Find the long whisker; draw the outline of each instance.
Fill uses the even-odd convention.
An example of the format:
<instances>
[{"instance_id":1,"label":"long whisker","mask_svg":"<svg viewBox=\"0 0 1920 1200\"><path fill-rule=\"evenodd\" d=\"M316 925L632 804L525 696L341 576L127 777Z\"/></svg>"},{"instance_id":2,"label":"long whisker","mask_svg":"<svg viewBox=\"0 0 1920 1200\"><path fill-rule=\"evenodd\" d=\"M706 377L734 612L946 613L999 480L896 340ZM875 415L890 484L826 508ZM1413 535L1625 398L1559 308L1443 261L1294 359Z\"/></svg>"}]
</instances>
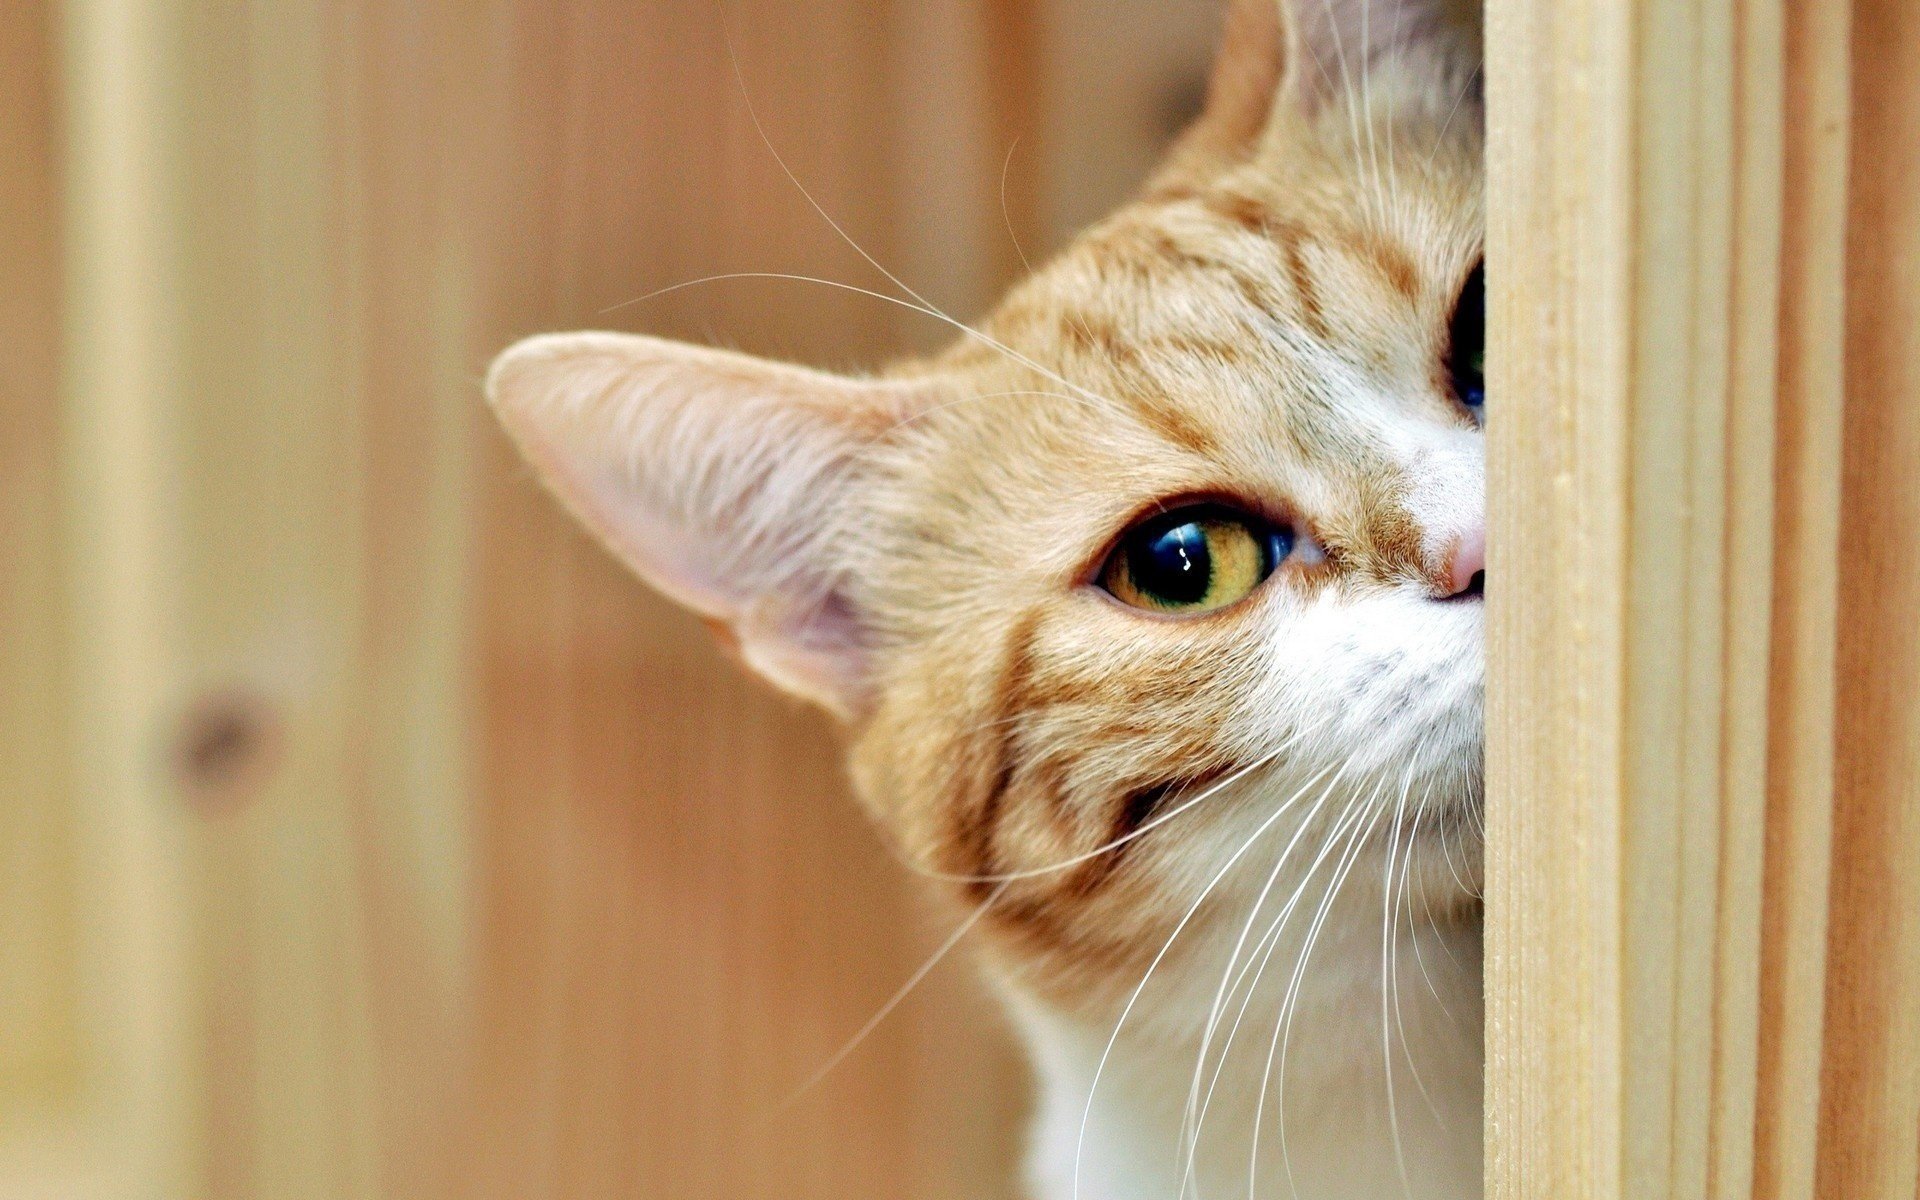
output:
<instances>
[{"instance_id":1,"label":"long whisker","mask_svg":"<svg viewBox=\"0 0 1920 1200\"><path fill-rule=\"evenodd\" d=\"M813 196L782 156L764 127L750 93L730 32L725 37L732 72L750 120L764 147L793 186L836 235L885 278L928 310L941 311L882 264L859 243Z\"/></svg>"},{"instance_id":2,"label":"long whisker","mask_svg":"<svg viewBox=\"0 0 1920 1200\"><path fill-rule=\"evenodd\" d=\"M1371 19L1373 6L1371 0L1361 0L1361 23L1360 84L1362 95L1363 123L1367 136L1367 146L1370 164L1373 174L1373 186L1377 194L1383 192L1373 103L1371 57ZM1382 199L1391 202L1391 196L1382 195Z\"/></svg>"},{"instance_id":3,"label":"long whisker","mask_svg":"<svg viewBox=\"0 0 1920 1200\"><path fill-rule=\"evenodd\" d=\"M1456 886L1464 893L1477 896L1478 890L1469 886L1461 876L1454 858L1452 837L1450 833L1444 833L1440 840L1443 859Z\"/></svg>"},{"instance_id":4,"label":"long whisker","mask_svg":"<svg viewBox=\"0 0 1920 1200\"><path fill-rule=\"evenodd\" d=\"M1425 963L1419 939L1415 938L1413 942L1416 962L1431 994L1449 1023L1454 1023L1453 1015L1440 993ZM1438 922L1433 913L1427 889L1423 888L1420 893L1423 917L1428 927L1437 928ZM1416 829L1421 827L1431 800L1431 784L1422 799L1413 819L1413 824ZM1440 945L1457 972L1463 969L1444 938ZM1409 897L1409 922L1411 923L1411 901Z\"/></svg>"},{"instance_id":5,"label":"long whisker","mask_svg":"<svg viewBox=\"0 0 1920 1200\"><path fill-rule=\"evenodd\" d=\"M1451 1014L1426 972L1421 954L1419 932L1412 928L1413 918L1410 896L1410 869L1420 818L1432 789L1430 779L1406 833L1406 846L1402 856L1398 897L1394 904L1396 914L1404 911L1415 958L1442 1013L1451 1025ZM1397 921L1393 927L1393 945L1390 955L1394 1018L1404 1058L1420 1094L1439 1127L1445 1130L1446 1122L1425 1083L1414 1056L1406 1032L1398 982L1399 960L1397 940L1401 925Z\"/></svg>"},{"instance_id":6,"label":"long whisker","mask_svg":"<svg viewBox=\"0 0 1920 1200\"><path fill-rule=\"evenodd\" d=\"M1291 1041L1292 1019L1297 1009L1306 969L1332 906L1359 856L1359 852L1380 814L1375 812L1375 822L1363 827L1356 823L1308 930L1283 1000L1282 1013L1272 1040L1258 1093L1249 1162L1249 1200L1257 1193L1257 1171L1266 1096L1273 1081L1277 1054L1279 1083L1276 1117L1283 1165L1290 1190L1297 1197L1298 1191L1290 1155L1285 1119L1285 1070ZM1369 809L1385 785L1384 777L1367 797Z\"/></svg>"},{"instance_id":7,"label":"long whisker","mask_svg":"<svg viewBox=\"0 0 1920 1200\"><path fill-rule=\"evenodd\" d=\"M1201 1076L1208 1057L1211 1040L1218 1027L1227 999L1234 995L1254 964L1254 957L1278 928L1278 922L1264 934L1237 976L1234 968L1268 898L1298 845L1311 829L1315 819L1338 783L1348 763L1344 763L1328 782L1279 855L1254 904L1234 946L1210 1009L1189 1092L1186 1117L1190 1120L1195 1112ZM1182 1147L1189 1161L1185 1174L1191 1174L1193 1140L1188 1140L1186 1124L1183 1120ZM1309 877L1318 863L1317 858L1305 874Z\"/></svg>"},{"instance_id":8,"label":"long whisker","mask_svg":"<svg viewBox=\"0 0 1920 1200\"><path fill-rule=\"evenodd\" d=\"M1183 1175L1183 1191L1189 1181L1198 1189L1194 1169L1200 1139L1229 1055L1266 970L1281 941L1280 935L1316 873L1338 843L1343 832L1363 818L1362 797L1358 793L1350 798L1313 860L1302 873L1300 881L1253 950L1259 956L1257 966L1252 954L1240 975L1245 980L1251 968L1251 979L1217 1058L1196 1117L1193 1112L1194 1094L1190 1091L1188 1117L1191 1121L1192 1131L1185 1144L1187 1159ZM1313 809L1302 821L1301 834L1308 830L1332 789L1331 782ZM1195 1086L1205 1061L1205 1048L1196 1067ZM1237 993L1241 979L1237 979L1229 996Z\"/></svg>"},{"instance_id":9,"label":"long whisker","mask_svg":"<svg viewBox=\"0 0 1920 1200\"><path fill-rule=\"evenodd\" d=\"M1453 122L1463 107L1465 99L1471 94L1475 81L1479 79L1482 69L1477 63L1469 73L1455 97L1453 104L1434 139L1427 158L1427 166L1430 170L1444 144Z\"/></svg>"},{"instance_id":10,"label":"long whisker","mask_svg":"<svg viewBox=\"0 0 1920 1200\"><path fill-rule=\"evenodd\" d=\"M752 124L765 147L789 180L814 210L849 247L891 283L929 312L966 334L1017 362L1090 400L1112 403L1077 385L985 333L948 315L882 264L853 238L808 191L780 154L767 133L749 94L739 60L729 35L727 47L733 71Z\"/></svg>"},{"instance_id":11,"label":"long whisker","mask_svg":"<svg viewBox=\"0 0 1920 1200\"><path fill-rule=\"evenodd\" d=\"M677 282L613 304L598 311L602 316L694 287L737 280L773 280L807 283L853 293L888 303L950 324L960 324L944 314L923 305L862 286L819 277L795 273L763 271L740 271L714 274Z\"/></svg>"},{"instance_id":12,"label":"long whisker","mask_svg":"<svg viewBox=\"0 0 1920 1200\"><path fill-rule=\"evenodd\" d=\"M1020 143L1020 139L1017 135L1010 145L1004 160L999 192L1000 204L1003 220L1011 241L1024 268L1029 274L1034 269L1021 244L1010 213L1008 198L1008 183L1011 165L1016 151Z\"/></svg>"},{"instance_id":13,"label":"long whisker","mask_svg":"<svg viewBox=\"0 0 1920 1200\"><path fill-rule=\"evenodd\" d=\"M608 306L600 310L599 315L605 315L694 287L723 282L743 280L771 280L807 283L853 293L891 304L945 323L964 333L971 333L971 327L929 306L862 286L824 278L796 273L764 271L740 271L719 273L674 283Z\"/></svg>"},{"instance_id":14,"label":"long whisker","mask_svg":"<svg viewBox=\"0 0 1920 1200\"><path fill-rule=\"evenodd\" d=\"M1353 73L1349 66L1338 17L1333 9L1333 0L1323 0L1328 26L1333 38L1341 85L1345 93L1344 106L1347 110L1352 140L1356 151L1362 146L1359 107L1355 102ZM1369 195L1370 208L1376 203L1377 179L1372 194ZM1370 212L1369 216L1378 222L1378 213ZM1365 63L1360 68L1365 71Z\"/></svg>"},{"instance_id":15,"label":"long whisker","mask_svg":"<svg viewBox=\"0 0 1920 1200\"><path fill-rule=\"evenodd\" d=\"M1073 1200L1079 1200L1082 1163L1087 1132L1099 1083L1127 1020L1155 973L1183 932L1222 880L1255 843L1286 814L1307 788L1316 784L1333 767L1327 767L1319 773L1265 819L1215 873L1180 919L1130 995L1104 1048L1091 1082L1076 1145L1072 1191Z\"/></svg>"},{"instance_id":16,"label":"long whisker","mask_svg":"<svg viewBox=\"0 0 1920 1200\"><path fill-rule=\"evenodd\" d=\"M1399 1013L1396 966L1394 960L1397 941L1394 870L1412 777L1419 760L1417 752L1410 760L1395 806L1392 823L1389 827L1388 852L1382 883L1381 992L1381 1034L1387 1110L1396 1163L1407 1200L1412 1200L1412 1187L1406 1164L1394 1078L1391 1016ZM1403 1050L1407 1044L1402 1023L1401 1035ZM1406 852L1411 855L1410 841Z\"/></svg>"}]
</instances>

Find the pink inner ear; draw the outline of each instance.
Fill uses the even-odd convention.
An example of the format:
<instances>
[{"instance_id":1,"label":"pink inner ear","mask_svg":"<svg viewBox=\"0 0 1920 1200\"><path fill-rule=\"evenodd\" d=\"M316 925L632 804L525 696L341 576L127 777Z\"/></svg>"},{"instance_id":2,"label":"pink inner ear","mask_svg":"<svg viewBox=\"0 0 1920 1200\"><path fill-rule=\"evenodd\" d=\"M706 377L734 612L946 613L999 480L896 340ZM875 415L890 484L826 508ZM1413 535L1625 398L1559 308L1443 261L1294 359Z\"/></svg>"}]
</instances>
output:
<instances>
[{"instance_id":1,"label":"pink inner ear","mask_svg":"<svg viewBox=\"0 0 1920 1200\"><path fill-rule=\"evenodd\" d=\"M557 453L536 428L508 417L513 433L553 489L614 554L640 578L673 601L726 628L741 658L776 684L848 721L860 715L866 704L866 648L864 630L840 593L824 585L818 596L744 595L703 567L717 558L699 539L716 535L672 521L636 499L634 482L609 462L581 463Z\"/></svg>"},{"instance_id":2,"label":"pink inner ear","mask_svg":"<svg viewBox=\"0 0 1920 1200\"><path fill-rule=\"evenodd\" d=\"M869 699L867 674L869 649L865 630L841 594L834 592L803 608L784 608L771 600L756 603L736 626L740 634L742 655L751 665L788 690L825 708L845 721L864 713Z\"/></svg>"},{"instance_id":3,"label":"pink inner ear","mask_svg":"<svg viewBox=\"0 0 1920 1200\"><path fill-rule=\"evenodd\" d=\"M730 592L720 579L702 568L714 558L710 548L698 544L704 534L660 517L653 509L620 501L620 488L632 486L602 478L589 487L595 522L617 554L640 577L672 600L709 618L737 622L750 598Z\"/></svg>"},{"instance_id":4,"label":"pink inner ear","mask_svg":"<svg viewBox=\"0 0 1920 1200\"><path fill-rule=\"evenodd\" d=\"M489 391L499 415L556 494L639 576L674 600L731 628L743 658L781 685L846 716L858 711L866 660L864 633L835 576L830 534L849 486L848 461L866 440L933 396L928 381L864 381L636 335L582 333L531 337L500 356L489 376Z\"/></svg>"},{"instance_id":5,"label":"pink inner ear","mask_svg":"<svg viewBox=\"0 0 1920 1200\"><path fill-rule=\"evenodd\" d=\"M526 455L534 462L550 487L624 564L668 598L709 618L732 622L741 615L742 598L728 594L717 579L697 568L706 557L690 542L688 533L632 500L633 485L605 463L580 464L557 452L538 428L504 407L501 416Z\"/></svg>"},{"instance_id":6,"label":"pink inner ear","mask_svg":"<svg viewBox=\"0 0 1920 1200\"><path fill-rule=\"evenodd\" d=\"M595 469L590 483L528 439L528 452L540 458L558 490L582 510L579 515L640 578L675 602L727 627L740 657L779 686L825 708L843 720L855 718L865 707L866 636L856 616L839 592L827 589L817 597L774 595L754 597L733 592L720 579L700 568L715 556L696 540L709 534L670 521L632 499L633 484L608 468Z\"/></svg>"}]
</instances>

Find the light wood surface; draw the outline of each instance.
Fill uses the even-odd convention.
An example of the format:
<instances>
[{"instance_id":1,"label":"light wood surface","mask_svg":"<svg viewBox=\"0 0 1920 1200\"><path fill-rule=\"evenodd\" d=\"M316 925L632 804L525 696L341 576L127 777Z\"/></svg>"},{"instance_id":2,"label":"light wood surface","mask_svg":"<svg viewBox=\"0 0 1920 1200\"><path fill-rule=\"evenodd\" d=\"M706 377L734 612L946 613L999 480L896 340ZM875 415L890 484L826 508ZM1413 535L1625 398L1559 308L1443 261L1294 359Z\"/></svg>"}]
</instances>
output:
<instances>
[{"instance_id":1,"label":"light wood surface","mask_svg":"<svg viewBox=\"0 0 1920 1200\"><path fill-rule=\"evenodd\" d=\"M1920 1132L1920 893L1896 864L1920 855L1920 636L1916 346L1919 20L1900 2L1841 5L1497 0L1490 5L1492 350L1488 976L1489 1192L1492 1197L1911 1197Z\"/></svg>"},{"instance_id":2,"label":"light wood surface","mask_svg":"<svg viewBox=\"0 0 1920 1200\"><path fill-rule=\"evenodd\" d=\"M847 798L827 727L743 677L693 620L632 583L536 486L501 439L485 437L480 596L482 875L487 881L476 1036L479 1109L460 1194L498 1197L991 1195L1007 1186L1008 1102L1019 1084L956 975L946 974L807 1096L782 1103L913 971L935 926ZM826 210L882 262L893 259L910 230L889 204L888 47L870 5L816 0L734 13L706 5L577 5L557 24L532 3L514 6L502 48L518 69L496 77L488 107L519 118L490 185L496 252L482 287L492 347L534 330L598 325L647 330L848 365L876 359L901 329L891 306L823 287L768 281L723 282L608 311L652 290L727 271L786 271L884 287L783 175L775 150Z\"/></svg>"},{"instance_id":3,"label":"light wood surface","mask_svg":"<svg viewBox=\"0 0 1920 1200\"><path fill-rule=\"evenodd\" d=\"M53 103L58 51L48 9L38 4L0 7L0 77L8 81L8 99L0 112L0 263L6 264L7 286L0 290L0 345L5 345L7 366L0 377L0 601L0 890L0 1196L75 1188L83 1154L101 1149L82 1128L89 1114L84 1080L91 1058L79 1009L82 943L80 831L67 740L71 726L62 507L58 487L60 459L59 354L61 239Z\"/></svg>"},{"instance_id":4,"label":"light wood surface","mask_svg":"<svg viewBox=\"0 0 1920 1200\"><path fill-rule=\"evenodd\" d=\"M0 10L0 69L15 100L0 107L0 161L13 166L0 173L0 260L8 264L9 286L0 290L0 345L8 346L8 368L0 378L0 547L0 731L0 822L9 834L0 841L0 945L13 969L0 972L0 1111L62 1106L73 1093L76 1052L74 1022L73 812L66 800L64 668L59 508L57 503L59 262L58 211L51 104L54 46L45 8L25 4Z\"/></svg>"}]
</instances>

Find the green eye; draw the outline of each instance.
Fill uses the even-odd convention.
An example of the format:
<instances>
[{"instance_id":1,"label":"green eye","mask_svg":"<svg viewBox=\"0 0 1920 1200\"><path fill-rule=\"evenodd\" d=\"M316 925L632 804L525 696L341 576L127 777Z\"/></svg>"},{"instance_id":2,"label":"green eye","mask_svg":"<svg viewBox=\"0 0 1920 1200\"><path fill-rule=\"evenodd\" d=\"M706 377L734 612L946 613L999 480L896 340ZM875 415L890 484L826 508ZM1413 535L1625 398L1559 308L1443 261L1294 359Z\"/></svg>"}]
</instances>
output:
<instances>
[{"instance_id":1,"label":"green eye","mask_svg":"<svg viewBox=\"0 0 1920 1200\"><path fill-rule=\"evenodd\" d=\"M1249 515L1220 505L1196 505L1153 516L1127 532L1102 569L1100 585L1122 602L1148 611L1191 614L1221 609L1248 596L1274 571L1292 549L1293 534Z\"/></svg>"}]
</instances>

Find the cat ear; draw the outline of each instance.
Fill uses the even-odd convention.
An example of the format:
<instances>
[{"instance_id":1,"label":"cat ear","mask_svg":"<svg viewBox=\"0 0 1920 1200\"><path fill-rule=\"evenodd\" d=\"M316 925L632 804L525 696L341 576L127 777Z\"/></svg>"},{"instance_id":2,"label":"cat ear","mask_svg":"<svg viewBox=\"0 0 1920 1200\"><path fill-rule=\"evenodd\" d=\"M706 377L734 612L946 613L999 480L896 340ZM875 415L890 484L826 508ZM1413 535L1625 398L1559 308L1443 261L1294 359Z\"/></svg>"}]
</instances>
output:
<instances>
[{"instance_id":1,"label":"cat ear","mask_svg":"<svg viewBox=\"0 0 1920 1200\"><path fill-rule=\"evenodd\" d=\"M1251 150L1268 125L1292 54L1290 25L1285 12L1287 0L1228 0L1224 32L1209 78L1205 104L1201 115L1182 135L1173 148L1162 174L1176 177L1209 164L1239 158Z\"/></svg>"},{"instance_id":2,"label":"cat ear","mask_svg":"<svg viewBox=\"0 0 1920 1200\"><path fill-rule=\"evenodd\" d=\"M1403 96L1382 94L1382 86L1366 77L1385 72L1385 84L1405 83L1414 96L1450 109L1480 62L1481 0L1270 0L1284 9L1290 52L1282 101L1312 111L1336 96L1360 105L1394 103Z\"/></svg>"},{"instance_id":3,"label":"cat ear","mask_svg":"<svg viewBox=\"0 0 1920 1200\"><path fill-rule=\"evenodd\" d=\"M722 626L751 666L780 686L845 718L856 716L865 704L867 638L845 589L835 552L863 447L921 404L923 383L851 379L717 350L625 334L577 333L531 337L501 354L489 373L486 392L504 424L553 491L632 569L663 593Z\"/></svg>"},{"instance_id":4,"label":"cat ear","mask_svg":"<svg viewBox=\"0 0 1920 1200\"><path fill-rule=\"evenodd\" d=\"M1465 78L1479 60L1479 0L1228 0L1225 29L1210 79L1204 112L1175 145L1165 174L1175 181L1190 171L1247 156L1274 125L1278 115L1315 111L1335 96L1360 94L1361 77L1389 62L1408 69L1403 75L1439 85L1432 89L1449 103L1459 90L1449 77Z\"/></svg>"}]
</instances>

